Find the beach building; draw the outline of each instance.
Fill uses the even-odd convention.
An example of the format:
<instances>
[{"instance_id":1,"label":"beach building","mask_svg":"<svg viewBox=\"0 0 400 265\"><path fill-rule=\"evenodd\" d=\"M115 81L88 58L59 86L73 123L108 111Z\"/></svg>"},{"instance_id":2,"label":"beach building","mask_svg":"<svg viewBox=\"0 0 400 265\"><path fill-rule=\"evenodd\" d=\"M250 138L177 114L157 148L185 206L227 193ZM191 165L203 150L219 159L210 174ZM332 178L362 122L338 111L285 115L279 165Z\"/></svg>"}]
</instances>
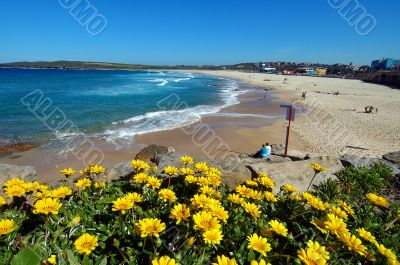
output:
<instances>
[{"instance_id":1,"label":"beach building","mask_svg":"<svg viewBox=\"0 0 400 265\"><path fill-rule=\"evenodd\" d=\"M327 73L327 69L325 68L320 67L316 68L316 74L320 76L325 76Z\"/></svg>"},{"instance_id":2,"label":"beach building","mask_svg":"<svg viewBox=\"0 0 400 265\"><path fill-rule=\"evenodd\" d=\"M277 69L274 67L272 67L268 65L265 63L259 63L259 70L260 72L273 73L277 72Z\"/></svg>"},{"instance_id":3,"label":"beach building","mask_svg":"<svg viewBox=\"0 0 400 265\"><path fill-rule=\"evenodd\" d=\"M371 72L384 71L393 71L395 72L400 70L400 60L398 59L388 58L384 58L384 59L372 61L371 66Z\"/></svg>"},{"instance_id":4,"label":"beach building","mask_svg":"<svg viewBox=\"0 0 400 265\"><path fill-rule=\"evenodd\" d=\"M309 67L302 67L304 68L299 68L297 72L301 74L312 75L316 75L317 73L315 68Z\"/></svg>"}]
</instances>

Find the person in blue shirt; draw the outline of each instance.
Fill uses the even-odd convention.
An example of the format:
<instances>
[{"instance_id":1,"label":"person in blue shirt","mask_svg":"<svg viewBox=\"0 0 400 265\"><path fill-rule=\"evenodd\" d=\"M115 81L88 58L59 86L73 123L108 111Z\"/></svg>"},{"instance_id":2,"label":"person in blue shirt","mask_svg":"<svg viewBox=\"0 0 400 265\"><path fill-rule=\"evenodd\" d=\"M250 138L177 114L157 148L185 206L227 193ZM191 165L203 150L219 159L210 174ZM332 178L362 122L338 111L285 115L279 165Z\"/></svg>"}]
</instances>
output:
<instances>
[{"instance_id":1,"label":"person in blue shirt","mask_svg":"<svg viewBox=\"0 0 400 265\"><path fill-rule=\"evenodd\" d=\"M261 149L254 155L254 157L259 158L267 158L268 156L268 150L265 144L263 144Z\"/></svg>"},{"instance_id":2,"label":"person in blue shirt","mask_svg":"<svg viewBox=\"0 0 400 265\"><path fill-rule=\"evenodd\" d=\"M264 158L265 160L269 160L268 159L271 154L271 147L268 142L267 144L263 144L261 149L253 156L256 158Z\"/></svg>"}]
</instances>

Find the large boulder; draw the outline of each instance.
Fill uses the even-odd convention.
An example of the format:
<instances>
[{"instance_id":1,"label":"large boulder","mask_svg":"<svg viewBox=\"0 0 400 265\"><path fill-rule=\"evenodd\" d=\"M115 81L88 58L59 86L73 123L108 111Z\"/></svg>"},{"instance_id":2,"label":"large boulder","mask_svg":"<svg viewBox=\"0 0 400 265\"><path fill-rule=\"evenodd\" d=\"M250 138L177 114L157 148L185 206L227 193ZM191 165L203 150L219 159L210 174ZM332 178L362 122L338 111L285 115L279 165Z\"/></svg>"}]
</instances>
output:
<instances>
[{"instance_id":1,"label":"large boulder","mask_svg":"<svg viewBox=\"0 0 400 265\"><path fill-rule=\"evenodd\" d=\"M340 156L340 160L344 167L350 167L348 166L359 167L364 166L368 167L376 163L383 163L390 167L394 174L395 175L399 175L400 171L396 164L395 164L383 159L367 157L358 157L353 155L347 154Z\"/></svg>"},{"instance_id":2,"label":"large boulder","mask_svg":"<svg viewBox=\"0 0 400 265\"><path fill-rule=\"evenodd\" d=\"M19 178L27 182L35 181L37 174L35 168L31 166L20 166L8 164L0 164L0 186L1 186L8 180L14 178Z\"/></svg>"},{"instance_id":3,"label":"large boulder","mask_svg":"<svg viewBox=\"0 0 400 265\"><path fill-rule=\"evenodd\" d=\"M339 159L327 157L322 158L317 158L308 160L296 161L291 161L273 164L263 163L256 163L248 166L253 173L258 172L263 172L269 175L276 185L274 191L274 192L278 192L280 187L285 184L290 184L296 187L301 192L305 191L314 175L314 171L310 166L311 163L317 163L327 168L327 171L319 173L314 180L312 184L318 184L329 179L336 179L335 173L343 169L343 167Z\"/></svg>"},{"instance_id":4,"label":"large boulder","mask_svg":"<svg viewBox=\"0 0 400 265\"><path fill-rule=\"evenodd\" d=\"M400 151L396 151L398 152L394 152L383 155L383 159L388 161L392 163L398 165L396 166L400 168Z\"/></svg>"},{"instance_id":5,"label":"large boulder","mask_svg":"<svg viewBox=\"0 0 400 265\"><path fill-rule=\"evenodd\" d=\"M151 145L150 145L141 150L135 157L135 159L138 159L149 162L154 162L156 158L157 155L164 155L172 153L175 151L173 148L159 145L153 144Z\"/></svg>"},{"instance_id":6,"label":"large boulder","mask_svg":"<svg viewBox=\"0 0 400 265\"><path fill-rule=\"evenodd\" d=\"M116 180L118 179L130 177L133 174L134 170L129 161L124 161L126 162L123 162L116 164L107 170L104 175L106 179L111 180Z\"/></svg>"}]
</instances>

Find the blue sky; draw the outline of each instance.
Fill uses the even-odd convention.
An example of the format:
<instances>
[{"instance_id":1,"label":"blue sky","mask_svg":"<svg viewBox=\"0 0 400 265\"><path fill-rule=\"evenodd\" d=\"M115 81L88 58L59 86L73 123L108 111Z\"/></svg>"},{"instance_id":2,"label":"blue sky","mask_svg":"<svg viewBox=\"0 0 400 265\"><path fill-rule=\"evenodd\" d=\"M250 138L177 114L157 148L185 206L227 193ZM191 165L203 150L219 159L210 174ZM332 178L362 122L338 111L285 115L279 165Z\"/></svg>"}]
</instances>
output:
<instances>
[{"instance_id":1,"label":"blue sky","mask_svg":"<svg viewBox=\"0 0 400 265\"><path fill-rule=\"evenodd\" d=\"M144 1L134 0L88 0L107 21L106 29L99 35L93 36L56 0L25 1L19 0L2 0L0 11L0 62L50 60L78 60L149 64L230 64L242 62L271 61L283 61L369 64L371 60L383 57L400 57L400 22L399 18L400 0L357 0L376 20L376 27L368 36L361 36L329 3L342 0L220 0L148 0Z\"/></svg>"}]
</instances>

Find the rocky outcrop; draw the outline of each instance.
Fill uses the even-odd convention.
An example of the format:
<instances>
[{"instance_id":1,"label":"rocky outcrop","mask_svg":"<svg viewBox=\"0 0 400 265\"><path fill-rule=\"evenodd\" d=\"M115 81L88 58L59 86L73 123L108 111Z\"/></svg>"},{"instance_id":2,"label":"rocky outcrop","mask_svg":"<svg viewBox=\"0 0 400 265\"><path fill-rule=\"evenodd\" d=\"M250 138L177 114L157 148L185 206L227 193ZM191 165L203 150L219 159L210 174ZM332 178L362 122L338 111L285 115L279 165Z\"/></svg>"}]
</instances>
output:
<instances>
[{"instance_id":1,"label":"rocky outcrop","mask_svg":"<svg viewBox=\"0 0 400 265\"><path fill-rule=\"evenodd\" d=\"M1 186L8 180L14 178L19 178L27 182L30 182L35 180L37 175L35 168L31 166L20 166L8 164L0 164L0 186Z\"/></svg>"},{"instance_id":2,"label":"rocky outcrop","mask_svg":"<svg viewBox=\"0 0 400 265\"><path fill-rule=\"evenodd\" d=\"M344 155L339 158L344 167L348 167L350 166L357 167L364 166L368 167L376 163L383 163L390 167L393 172L394 175L400 175L400 171L397 165L386 160L377 158L363 157L358 157L353 155L347 154Z\"/></svg>"},{"instance_id":3,"label":"rocky outcrop","mask_svg":"<svg viewBox=\"0 0 400 265\"><path fill-rule=\"evenodd\" d=\"M166 155L175 152L174 148L158 145L153 144L151 145L150 145L141 150L135 157L135 159L139 159L144 161L153 162L155 161L157 155Z\"/></svg>"},{"instance_id":4,"label":"rocky outcrop","mask_svg":"<svg viewBox=\"0 0 400 265\"><path fill-rule=\"evenodd\" d=\"M291 161L274 164L270 164L263 162L256 163L247 166L254 172L263 172L269 175L276 185L274 192L278 192L280 187L285 184L290 184L296 187L301 192L306 190L314 174L313 170L310 166L311 163L317 163L329 169L327 171L319 173L312 183L314 184L318 184L327 180L328 179L336 179L335 173L343 169L343 167L339 159L326 157L324 158L318 158L300 161Z\"/></svg>"},{"instance_id":5,"label":"rocky outcrop","mask_svg":"<svg viewBox=\"0 0 400 265\"><path fill-rule=\"evenodd\" d=\"M400 168L400 151L396 151L398 152L394 152L386 154L383 157L383 159L388 161L392 163L398 165L396 166Z\"/></svg>"},{"instance_id":6,"label":"rocky outcrop","mask_svg":"<svg viewBox=\"0 0 400 265\"><path fill-rule=\"evenodd\" d=\"M107 170L104 175L107 180L114 180L121 179L129 177L133 174L134 171L129 161L124 161L126 162L123 162L116 164Z\"/></svg>"},{"instance_id":7,"label":"rocky outcrop","mask_svg":"<svg viewBox=\"0 0 400 265\"><path fill-rule=\"evenodd\" d=\"M0 146L0 156L10 155L10 154L27 151L33 149L37 147L36 145L32 144L20 143L16 143L18 144L9 144L2 146Z\"/></svg>"}]
</instances>

